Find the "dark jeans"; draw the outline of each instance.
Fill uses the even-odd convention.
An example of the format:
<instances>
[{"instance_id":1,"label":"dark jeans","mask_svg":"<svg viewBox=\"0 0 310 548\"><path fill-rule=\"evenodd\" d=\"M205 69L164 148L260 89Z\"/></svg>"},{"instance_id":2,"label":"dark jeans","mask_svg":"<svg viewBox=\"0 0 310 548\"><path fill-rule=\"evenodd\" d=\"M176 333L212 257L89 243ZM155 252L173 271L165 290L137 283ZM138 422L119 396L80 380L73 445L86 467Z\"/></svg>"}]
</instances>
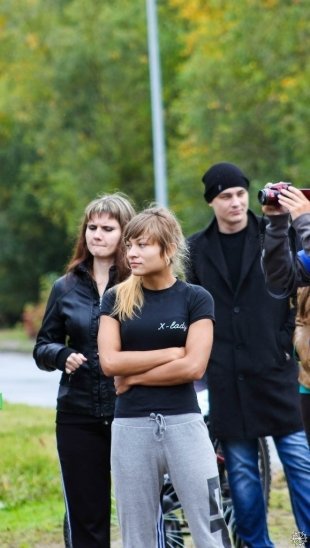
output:
<instances>
[{"instance_id":1,"label":"dark jeans","mask_svg":"<svg viewBox=\"0 0 310 548\"><path fill-rule=\"evenodd\" d=\"M57 445L61 467L64 495L72 541L73 548L110 548L110 518L111 496L110 461L111 437L111 421L102 421L97 423L87 424L57 424L56 429Z\"/></svg>"},{"instance_id":2,"label":"dark jeans","mask_svg":"<svg viewBox=\"0 0 310 548\"><path fill-rule=\"evenodd\" d=\"M257 440L226 441L222 443L234 507L238 533L249 548L270 548L274 546L268 535L266 511L259 474L257 452ZM295 519L297 530L310 537L310 453L307 443L305 433L301 431L283 437L273 437L276 448L284 470L290 495L292 507Z\"/></svg>"}]
</instances>

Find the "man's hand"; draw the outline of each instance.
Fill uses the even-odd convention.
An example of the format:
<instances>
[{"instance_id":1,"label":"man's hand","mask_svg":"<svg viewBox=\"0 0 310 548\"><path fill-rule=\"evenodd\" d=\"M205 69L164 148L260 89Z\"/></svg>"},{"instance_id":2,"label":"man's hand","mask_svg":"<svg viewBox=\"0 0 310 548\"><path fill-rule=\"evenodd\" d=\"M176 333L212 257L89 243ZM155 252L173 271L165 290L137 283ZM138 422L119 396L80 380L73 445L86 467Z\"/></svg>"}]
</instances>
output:
<instances>
[{"instance_id":1,"label":"man's hand","mask_svg":"<svg viewBox=\"0 0 310 548\"><path fill-rule=\"evenodd\" d=\"M300 190L292 186L287 189L282 189L279 198L279 202L282 208L286 208L289 212L291 216L292 220L294 220L304 213L310 213L310 203L309 201Z\"/></svg>"}]
</instances>

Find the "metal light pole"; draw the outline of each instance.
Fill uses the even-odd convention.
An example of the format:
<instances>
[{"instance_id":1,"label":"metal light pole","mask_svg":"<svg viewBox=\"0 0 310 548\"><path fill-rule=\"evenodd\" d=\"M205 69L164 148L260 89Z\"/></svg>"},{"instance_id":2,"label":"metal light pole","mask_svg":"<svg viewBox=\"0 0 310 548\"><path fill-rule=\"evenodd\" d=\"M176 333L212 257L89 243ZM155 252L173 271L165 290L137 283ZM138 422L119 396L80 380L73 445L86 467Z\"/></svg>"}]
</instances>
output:
<instances>
[{"instance_id":1,"label":"metal light pole","mask_svg":"<svg viewBox=\"0 0 310 548\"><path fill-rule=\"evenodd\" d=\"M168 202L167 195L166 172L165 140L164 135L163 112L161 95L161 82L160 61L158 43L157 14L156 11L156 0L146 0L147 17L148 37L149 64L151 93L152 115L153 154L154 164L155 188L155 198L158 203L166 207Z\"/></svg>"}]
</instances>

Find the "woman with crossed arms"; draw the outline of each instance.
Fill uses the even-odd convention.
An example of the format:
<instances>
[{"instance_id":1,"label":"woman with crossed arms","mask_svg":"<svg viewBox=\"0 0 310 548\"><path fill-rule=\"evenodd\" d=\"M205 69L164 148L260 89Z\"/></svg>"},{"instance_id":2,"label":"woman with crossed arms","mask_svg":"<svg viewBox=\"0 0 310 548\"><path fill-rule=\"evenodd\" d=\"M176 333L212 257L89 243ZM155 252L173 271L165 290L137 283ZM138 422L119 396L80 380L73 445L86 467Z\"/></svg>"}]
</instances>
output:
<instances>
[{"instance_id":1,"label":"woman with crossed arms","mask_svg":"<svg viewBox=\"0 0 310 548\"><path fill-rule=\"evenodd\" d=\"M175 276L186 251L184 238L179 224L173 214L164 208L151 207L134 217L126 226L124 237L131 274L128 279L107 292L103 298L98 339L99 356L104 375L115 376L117 395L112 434L111 467L124 548L156 548L158 510L164 474L168 473L184 510L196 548L231 546L227 529L223 518L216 456L198 405L193 381L201 378L206 369L212 345L214 313L213 298L204 288L183 282Z\"/></svg>"}]
</instances>

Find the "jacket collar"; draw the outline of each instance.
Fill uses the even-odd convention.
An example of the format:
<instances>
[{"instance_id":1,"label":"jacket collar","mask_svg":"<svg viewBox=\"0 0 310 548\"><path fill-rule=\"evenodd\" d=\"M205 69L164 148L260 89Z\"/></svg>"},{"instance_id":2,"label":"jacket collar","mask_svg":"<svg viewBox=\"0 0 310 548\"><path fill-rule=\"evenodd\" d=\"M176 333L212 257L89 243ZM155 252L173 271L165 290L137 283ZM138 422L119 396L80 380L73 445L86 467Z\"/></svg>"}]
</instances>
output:
<instances>
[{"instance_id":1,"label":"jacket collar","mask_svg":"<svg viewBox=\"0 0 310 548\"><path fill-rule=\"evenodd\" d=\"M93 284L93 279L90 274L90 269L89 262L85 261L76 266L74 270L77 275L84 276L91 280ZM112 265L109 270L109 278L108 283L106 287L106 290L113 286L117 283L117 279L118 273L116 265Z\"/></svg>"},{"instance_id":2,"label":"jacket collar","mask_svg":"<svg viewBox=\"0 0 310 548\"><path fill-rule=\"evenodd\" d=\"M231 284L227 266L220 241L218 225L215 217L207 227L204 232L205 244L202 251L203 253L213 265L230 290L233 291ZM260 227L259 229L260 218L256 216L250 209L248 212L248 221L244 245L242 262L239 281L236 291L238 293L253 263L257 258L260 252L260 247L259 243L260 235Z\"/></svg>"}]
</instances>

